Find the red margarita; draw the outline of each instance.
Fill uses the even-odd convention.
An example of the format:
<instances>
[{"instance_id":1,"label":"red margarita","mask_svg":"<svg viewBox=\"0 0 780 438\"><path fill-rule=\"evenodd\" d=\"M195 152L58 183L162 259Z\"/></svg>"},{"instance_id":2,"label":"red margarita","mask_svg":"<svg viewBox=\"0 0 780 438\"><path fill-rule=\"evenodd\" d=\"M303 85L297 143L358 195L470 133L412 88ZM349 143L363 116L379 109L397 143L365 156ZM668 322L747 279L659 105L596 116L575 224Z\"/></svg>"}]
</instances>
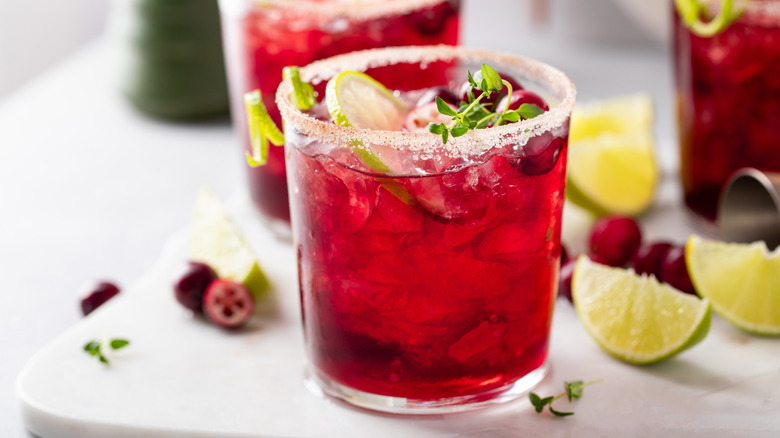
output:
<instances>
[{"instance_id":1,"label":"red margarita","mask_svg":"<svg viewBox=\"0 0 780 438\"><path fill-rule=\"evenodd\" d=\"M380 0L368 1L340 0L304 0L298 1L268 0L220 0L224 42L234 120L240 133L246 133L246 122L242 96L247 91L259 89L274 120L278 123L282 120L273 103L274 93L282 78L282 68L289 65L304 65L333 55L359 50L389 46L444 44L458 44L458 36L460 0ZM256 207L269 218L289 222L288 197L283 148L272 147L265 166L248 169L250 194ZM250 150L248 137L244 134L245 150Z\"/></svg>"},{"instance_id":2,"label":"red margarita","mask_svg":"<svg viewBox=\"0 0 780 438\"><path fill-rule=\"evenodd\" d=\"M394 412L456 411L516 398L537 383L544 375L560 257L560 235L570 112L574 102L575 89L564 73L532 60L470 49L428 47L365 51L329 59L301 69L302 78L321 85L337 71L356 70L378 78L412 108L402 125L416 132L361 129L334 124L320 103L307 113L296 110L288 97L293 85L284 80L277 94L277 103L284 117L294 242L297 248L305 339L312 377L327 393L365 407ZM443 144L441 135L414 129L431 105L432 98L390 72L401 70L424 78L430 69L447 69L451 78L466 78L465 69L479 70L481 62L495 67L507 80L511 76L540 95L522 89L515 80L515 91L530 101L552 108L530 120L470 131ZM433 91L447 101L455 94L439 88ZM457 91L453 81L425 86L443 85ZM452 120L438 113L438 121Z\"/></svg>"},{"instance_id":3,"label":"red margarita","mask_svg":"<svg viewBox=\"0 0 780 438\"><path fill-rule=\"evenodd\" d=\"M675 13L674 30L678 120L682 180L686 205L695 213L710 221L715 221L718 199L722 186L734 171L743 167L752 167L769 171L780 171L780 0L752 0L742 15L722 32L710 37L697 36L681 20L679 14Z\"/></svg>"}]
</instances>

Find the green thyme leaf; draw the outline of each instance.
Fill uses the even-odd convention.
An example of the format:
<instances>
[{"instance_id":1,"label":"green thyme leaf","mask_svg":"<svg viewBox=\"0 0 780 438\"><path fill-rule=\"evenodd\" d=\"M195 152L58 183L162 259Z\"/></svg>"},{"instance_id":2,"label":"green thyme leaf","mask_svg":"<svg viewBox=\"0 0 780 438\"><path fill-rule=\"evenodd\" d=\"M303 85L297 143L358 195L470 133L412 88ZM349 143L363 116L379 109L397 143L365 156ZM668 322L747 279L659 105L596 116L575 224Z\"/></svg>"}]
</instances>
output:
<instances>
[{"instance_id":1,"label":"green thyme leaf","mask_svg":"<svg viewBox=\"0 0 780 438\"><path fill-rule=\"evenodd\" d=\"M459 137L467 133L469 129L468 127L462 126L458 126L451 129L451 133L453 137Z\"/></svg>"},{"instance_id":2,"label":"green thyme leaf","mask_svg":"<svg viewBox=\"0 0 780 438\"><path fill-rule=\"evenodd\" d=\"M90 341L83 347L84 351L89 352L91 353L95 351L99 351L100 345L100 343L96 341Z\"/></svg>"},{"instance_id":3,"label":"green thyme leaf","mask_svg":"<svg viewBox=\"0 0 780 438\"><path fill-rule=\"evenodd\" d=\"M563 417L575 414L572 412L566 412L556 411L550 404L549 408L550 412L556 416Z\"/></svg>"},{"instance_id":4,"label":"green thyme leaf","mask_svg":"<svg viewBox=\"0 0 780 438\"><path fill-rule=\"evenodd\" d=\"M529 399L533 406L534 406L537 413L541 413L543 411L544 407L547 403L542 401L544 400L543 399L535 393L531 392L529 395Z\"/></svg>"},{"instance_id":5,"label":"green thyme leaf","mask_svg":"<svg viewBox=\"0 0 780 438\"><path fill-rule=\"evenodd\" d=\"M519 113L515 111L511 111L504 113L501 117L501 119L507 121L511 122L515 122L519 121L520 117Z\"/></svg>"},{"instance_id":6,"label":"green thyme leaf","mask_svg":"<svg viewBox=\"0 0 780 438\"><path fill-rule=\"evenodd\" d=\"M482 64L481 69L481 73L483 80L483 91L492 92L500 92L503 88L503 84L501 76L496 72L493 68L486 64Z\"/></svg>"},{"instance_id":7,"label":"green thyme leaf","mask_svg":"<svg viewBox=\"0 0 780 438\"><path fill-rule=\"evenodd\" d=\"M449 132L450 131L446 130L442 132L442 138L443 144L447 144L449 135Z\"/></svg>"},{"instance_id":8,"label":"green thyme leaf","mask_svg":"<svg viewBox=\"0 0 780 438\"><path fill-rule=\"evenodd\" d=\"M528 120L526 119L531 119L535 117L544 113L544 110L538 106L533 104L523 103L518 109L517 111L522 118Z\"/></svg>"},{"instance_id":9,"label":"green thyme leaf","mask_svg":"<svg viewBox=\"0 0 780 438\"><path fill-rule=\"evenodd\" d=\"M438 111L442 114L454 117L459 114L447 104L444 100L437 96L435 99Z\"/></svg>"},{"instance_id":10,"label":"green thyme leaf","mask_svg":"<svg viewBox=\"0 0 780 438\"><path fill-rule=\"evenodd\" d=\"M123 339L114 339L110 341L110 347L115 350L118 350L125 347L131 343L127 340Z\"/></svg>"},{"instance_id":11,"label":"green thyme leaf","mask_svg":"<svg viewBox=\"0 0 780 438\"><path fill-rule=\"evenodd\" d=\"M428 128L429 132L436 134L440 134L446 129L446 125L442 124L437 124L432 122L428 124Z\"/></svg>"},{"instance_id":12,"label":"green thyme leaf","mask_svg":"<svg viewBox=\"0 0 780 438\"><path fill-rule=\"evenodd\" d=\"M572 401L572 399L577 399L581 397L584 385L582 380L570 382L564 382L564 386L568 400L568 401Z\"/></svg>"},{"instance_id":13,"label":"green thyme leaf","mask_svg":"<svg viewBox=\"0 0 780 438\"><path fill-rule=\"evenodd\" d=\"M534 393L529 393L529 399L537 413L541 413L546 405L552 414L556 416L563 417L573 415L573 412L556 411L552 406L553 402L563 397L567 397L570 402L574 399L578 399L582 396L583 388L589 385L601 382L603 380L600 379L584 383L580 380L569 382L564 382L565 392L554 396L543 398Z\"/></svg>"}]
</instances>

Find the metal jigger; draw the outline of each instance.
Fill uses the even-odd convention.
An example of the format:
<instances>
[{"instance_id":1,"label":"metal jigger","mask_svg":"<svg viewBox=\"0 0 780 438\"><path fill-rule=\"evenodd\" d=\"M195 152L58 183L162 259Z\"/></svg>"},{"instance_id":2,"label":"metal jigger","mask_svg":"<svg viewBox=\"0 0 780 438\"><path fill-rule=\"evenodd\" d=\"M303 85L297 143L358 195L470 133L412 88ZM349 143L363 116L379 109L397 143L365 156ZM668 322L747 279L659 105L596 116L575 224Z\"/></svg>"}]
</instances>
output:
<instances>
[{"instance_id":1,"label":"metal jigger","mask_svg":"<svg viewBox=\"0 0 780 438\"><path fill-rule=\"evenodd\" d=\"M753 168L744 168L735 172L729 179L720 195L717 220L723 239L729 241L742 242L765 241L769 249L774 248L780 244L780 173L763 172Z\"/></svg>"}]
</instances>

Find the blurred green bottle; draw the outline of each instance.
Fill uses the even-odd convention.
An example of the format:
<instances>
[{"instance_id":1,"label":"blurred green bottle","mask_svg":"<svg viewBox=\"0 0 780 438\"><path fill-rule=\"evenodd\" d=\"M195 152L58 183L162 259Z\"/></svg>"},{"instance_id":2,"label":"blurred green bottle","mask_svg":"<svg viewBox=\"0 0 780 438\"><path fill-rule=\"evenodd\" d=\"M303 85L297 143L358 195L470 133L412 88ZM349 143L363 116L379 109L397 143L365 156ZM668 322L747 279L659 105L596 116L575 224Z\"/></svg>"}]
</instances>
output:
<instances>
[{"instance_id":1,"label":"blurred green bottle","mask_svg":"<svg viewBox=\"0 0 780 438\"><path fill-rule=\"evenodd\" d=\"M129 41L130 51L123 87L124 93L137 108L153 117L178 120L193 120L228 115L229 105L221 39L220 20L217 0L132 0L124 11L129 17L126 37Z\"/></svg>"}]
</instances>

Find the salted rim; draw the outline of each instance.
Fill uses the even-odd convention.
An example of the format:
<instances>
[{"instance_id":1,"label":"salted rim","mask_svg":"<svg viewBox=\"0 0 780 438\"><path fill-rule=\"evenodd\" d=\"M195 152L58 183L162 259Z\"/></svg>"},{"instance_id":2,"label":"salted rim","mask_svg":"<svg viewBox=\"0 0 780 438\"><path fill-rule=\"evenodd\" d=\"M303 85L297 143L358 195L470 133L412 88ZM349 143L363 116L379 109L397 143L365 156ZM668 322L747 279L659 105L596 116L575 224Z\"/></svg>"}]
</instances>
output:
<instances>
[{"instance_id":1,"label":"salted rim","mask_svg":"<svg viewBox=\"0 0 780 438\"><path fill-rule=\"evenodd\" d=\"M390 15L396 15L446 2L451 0L365 0L339 1L285 0L243 0L255 7L264 8L277 7L277 8L304 12L308 15L332 18L337 17L345 17L357 19L370 19Z\"/></svg>"},{"instance_id":2,"label":"salted rim","mask_svg":"<svg viewBox=\"0 0 780 438\"><path fill-rule=\"evenodd\" d=\"M576 90L570 79L561 71L547 64L531 59L504 53L461 47L440 45L436 46L415 46L384 48L353 52L317 61L300 69L301 79L316 84L326 81L340 72L347 70L364 71L368 69L402 63L418 63L423 64L439 61L461 60L473 63L500 64L501 68L524 73L525 77L542 85L562 99L557 106L532 119L492 128L471 130L461 137L451 138L445 146L440 135L424 132L409 132L362 129L342 126L316 119L295 108L289 99L293 84L287 78L279 85L276 95L276 103L286 123L295 128L298 132L325 142L340 144L353 144L357 140L367 145L379 145L416 152L443 152L450 156L459 157L482 153L497 147L512 144L524 145L529 139L562 125L570 116L575 102Z\"/></svg>"}]
</instances>

